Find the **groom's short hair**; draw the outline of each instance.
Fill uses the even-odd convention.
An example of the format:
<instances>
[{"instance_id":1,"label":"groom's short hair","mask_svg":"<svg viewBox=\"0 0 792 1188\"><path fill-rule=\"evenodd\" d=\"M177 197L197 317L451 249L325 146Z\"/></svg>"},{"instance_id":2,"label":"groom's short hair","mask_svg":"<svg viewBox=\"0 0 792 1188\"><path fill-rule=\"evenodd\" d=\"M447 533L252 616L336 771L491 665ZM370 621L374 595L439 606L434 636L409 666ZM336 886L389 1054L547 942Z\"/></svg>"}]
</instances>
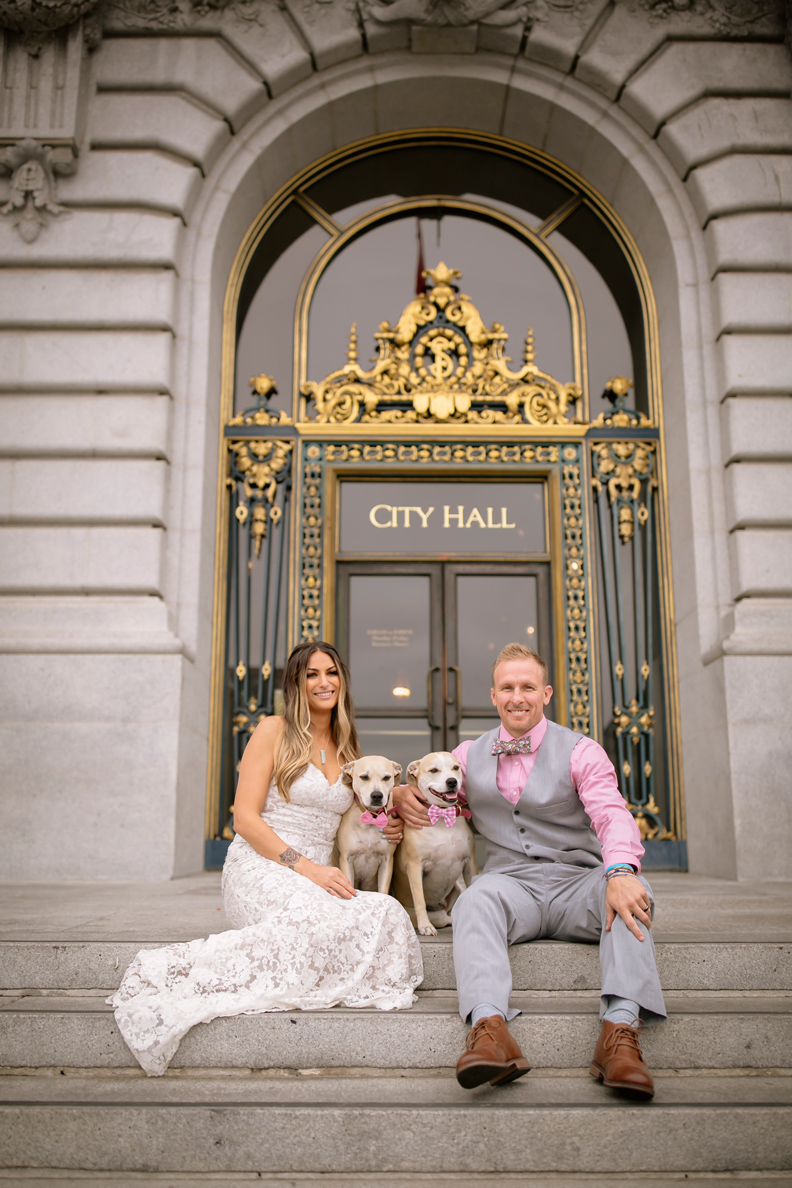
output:
<instances>
[{"instance_id":1,"label":"groom's short hair","mask_svg":"<svg viewBox=\"0 0 792 1188\"><path fill-rule=\"evenodd\" d=\"M543 683L547 686L549 678L548 666L544 659L534 650L519 642L512 642L503 647L496 658L492 668L492 682L494 686L496 668L503 662L511 660L531 660L538 665L542 673Z\"/></svg>"}]
</instances>

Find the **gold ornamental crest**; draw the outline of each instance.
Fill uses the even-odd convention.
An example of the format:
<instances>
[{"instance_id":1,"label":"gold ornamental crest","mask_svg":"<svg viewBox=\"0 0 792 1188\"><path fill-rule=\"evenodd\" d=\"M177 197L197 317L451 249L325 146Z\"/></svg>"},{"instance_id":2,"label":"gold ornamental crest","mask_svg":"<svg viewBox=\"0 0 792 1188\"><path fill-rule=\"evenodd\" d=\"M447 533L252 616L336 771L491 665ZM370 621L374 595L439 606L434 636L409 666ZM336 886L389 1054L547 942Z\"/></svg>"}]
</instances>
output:
<instances>
[{"instance_id":1,"label":"gold ornamental crest","mask_svg":"<svg viewBox=\"0 0 792 1188\"><path fill-rule=\"evenodd\" d=\"M359 365L356 326L351 327L347 364L320 382L304 382L300 391L309 399L308 418L320 423L457 423L559 425L573 423L582 391L577 383L561 383L537 367L532 328L525 337L522 367L512 372L505 350L508 336L500 322L486 327L475 304L453 284L463 274L441 262L422 273L428 290L408 303L395 326L383 320L374 336L378 352L373 368L367 371Z\"/></svg>"}]
</instances>

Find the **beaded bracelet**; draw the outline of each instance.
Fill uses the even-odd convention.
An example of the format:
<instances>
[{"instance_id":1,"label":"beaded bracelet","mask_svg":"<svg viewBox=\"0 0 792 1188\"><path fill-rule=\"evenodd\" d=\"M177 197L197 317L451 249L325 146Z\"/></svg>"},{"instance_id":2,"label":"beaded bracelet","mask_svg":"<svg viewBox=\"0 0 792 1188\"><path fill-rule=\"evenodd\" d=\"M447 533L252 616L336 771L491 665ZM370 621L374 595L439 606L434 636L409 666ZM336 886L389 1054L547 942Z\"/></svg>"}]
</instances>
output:
<instances>
[{"instance_id":1,"label":"beaded bracelet","mask_svg":"<svg viewBox=\"0 0 792 1188\"><path fill-rule=\"evenodd\" d=\"M630 876L635 876L636 872L633 867L625 864L623 865L609 867L604 876L607 882L613 877Z\"/></svg>"}]
</instances>

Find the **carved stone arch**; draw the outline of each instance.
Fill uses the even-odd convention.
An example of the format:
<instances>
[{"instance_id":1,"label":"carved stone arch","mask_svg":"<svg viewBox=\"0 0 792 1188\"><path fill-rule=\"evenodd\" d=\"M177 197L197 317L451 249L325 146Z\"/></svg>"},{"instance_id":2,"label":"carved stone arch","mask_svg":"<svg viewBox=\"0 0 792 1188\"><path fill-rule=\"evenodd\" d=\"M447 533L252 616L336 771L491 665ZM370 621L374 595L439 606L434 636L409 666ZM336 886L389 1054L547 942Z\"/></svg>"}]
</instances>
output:
<instances>
[{"instance_id":1,"label":"carved stone arch","mask_svg":"<svg viewBox=\"0 0 792 1188\"><path fill-rule=\"evenodd\" d=\"M705 775L718 749L726 746L722 693L713 673L694 659L718 640L720 611L729 598L726 544L720 519L723 498L717 473L718 443L709 433L690 433L688 426L704 422L713 362L708 345L708 283L701 231L678 176L653 141L630 119L594 91L547 68L480 55L447 63L440 76L433 64L409 55L383 55L381 60L354 60L306 80L256 116L232 143L205 182L185 243L182 335L185 343L180 444L176 448L187 479L181 532L208 543L172 566L174 599L184 608L183 633L194 641L201 672L208 673L213 592L210 537L215 513L205 493L212 488L220 413L220 390L231 374L235 328L228 303L227 281L233 270L243 273L253 247L244 237L269 197L313 161L367 136L426 126L427 111L437 125L510 137L546 153L578 173L609 202L634 235L658 301L659 350L653 365L662 373L668 436L669 488L678 604L686 609L677 621L680 652L693 658L679 679L682 706L707 706L706 741L685 753L687 780L712 789L687 807L691 864L706 870L713 815L722 815L717 802L729 789L715 789ZM691 499L692 475L709 473L710 490L705 498ZM733 837L723 836L721 844L734 847ZM184 596L197 589L197 599Z\"/></svg>"}]
</instances>

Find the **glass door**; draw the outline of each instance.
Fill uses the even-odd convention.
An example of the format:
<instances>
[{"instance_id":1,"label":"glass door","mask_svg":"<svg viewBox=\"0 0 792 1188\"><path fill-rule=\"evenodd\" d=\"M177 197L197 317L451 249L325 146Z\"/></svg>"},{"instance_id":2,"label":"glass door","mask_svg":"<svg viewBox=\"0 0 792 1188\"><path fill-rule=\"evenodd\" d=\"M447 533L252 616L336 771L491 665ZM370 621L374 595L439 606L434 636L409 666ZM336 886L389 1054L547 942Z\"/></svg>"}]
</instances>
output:
<instances>
[{"instance_id":1,"label":"glass door","mask_svg":"<svg viewBox=\"0 0 792 1188\"><path fill-rule=\"evenodd\" d=\"M475 738L498 721L490 701L491 665L504 644L518 639L551 659L549 567L541 563L449 562L339 562L337 574L338 644L350 667L360 741L364 753L382 753L405 766L430 750L450 750L466 738Z\"/></svg>"},{"instance_id":2,"label":"glass door","mask_svg":"<svg viewBox=\"0 0 792 1188\"><path fill-rule=\"evenodd\" d=\"M410 761L430 751L444 749L442 686L443 644L442 619L442 566L437 563L352 562L339 564L337 575L338 646L350 669L360 743L364 754L383 754L400 763L404 770Z\"/></svg>"},{"instance_id":3,"label":"glass door","mask_svg":"<svg viewBox=\"0 0 792 1188\"><path fill-rule=\"evenodd\" d=\"M549 583L549 569L546 564L506 563L496 567L489 563L449 563L444 564L444 586L445 662L447 677L445 733L446 749L451 749L466 739L474 739L497 724L498 719L490 698L492 664L502 647L509 642L520 642L540 653L552 668Z\"/></svg>"}]
</instances>

